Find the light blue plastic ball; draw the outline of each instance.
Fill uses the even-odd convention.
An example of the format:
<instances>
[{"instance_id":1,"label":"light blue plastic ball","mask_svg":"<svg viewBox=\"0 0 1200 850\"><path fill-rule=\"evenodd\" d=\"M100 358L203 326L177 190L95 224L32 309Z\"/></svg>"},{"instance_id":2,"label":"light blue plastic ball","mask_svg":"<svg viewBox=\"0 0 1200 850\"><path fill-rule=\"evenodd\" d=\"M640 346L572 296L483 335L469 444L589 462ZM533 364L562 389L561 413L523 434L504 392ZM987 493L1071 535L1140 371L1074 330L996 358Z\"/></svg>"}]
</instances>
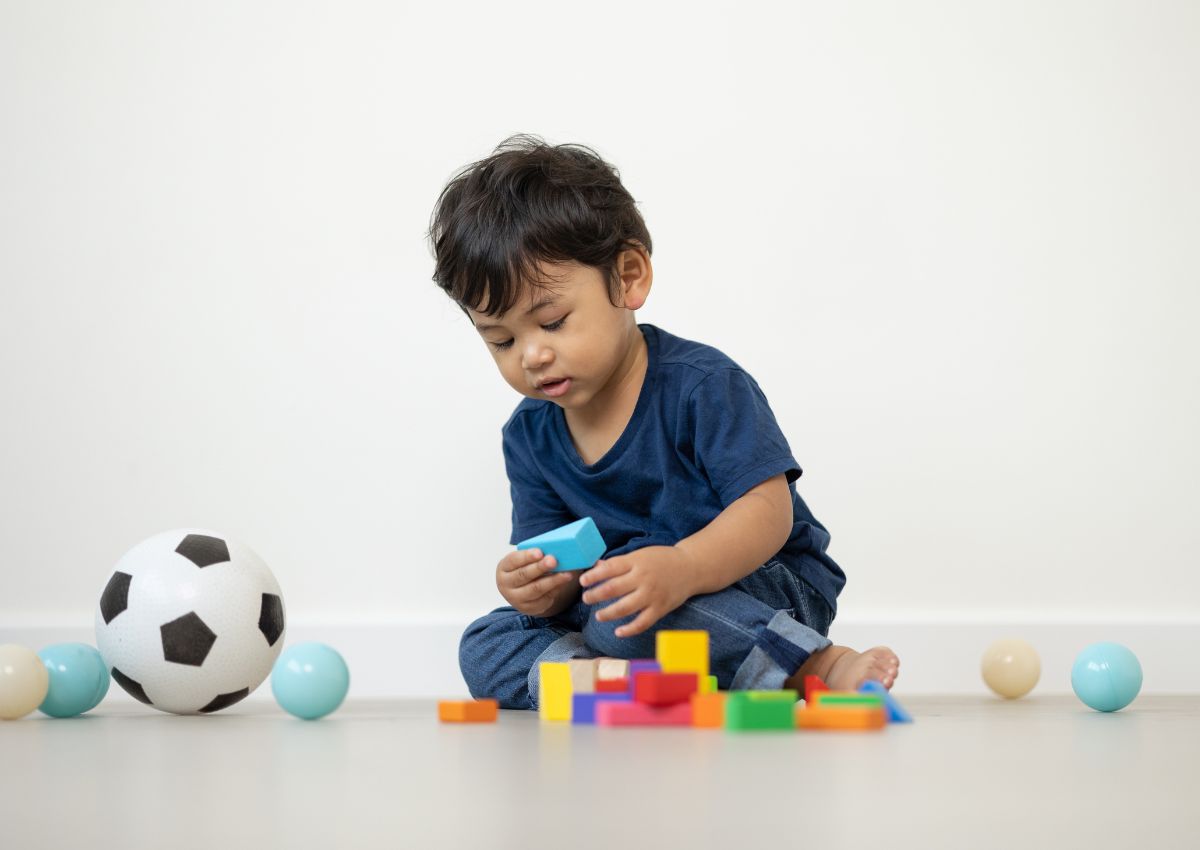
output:
<instances>
[{"instance_id":1,"label":"light blue plastic ball","mask_svg":"<svg viewBox=\"0 0 1200 850\"><path fill-rule=\"evenodd\" d=\"M97 649L83 643L64 643L47 646L38 653L49 673L49 684L47 695L39 707L39 711L52 717L61 718L73 717L88 711L98 705L107 693L111 679L106 665Z\"/></svg>"},{"instance_id":2,"label":"light blue plastic ball","mask_svg":"<svg viewBox=\"0 0 1200 850\"><path fill-rule=\"evenodd\" d=\"M1110 642L1100 642L1085 647L1078 655L1072 668L1071 679L1073 690L1081 701L1097 711L1108 712L1120 710L1134 700L1139 693L1143 677L1140 663L1132 651L1123 645Z\"/></svg>"},{"instance_id":3,"label":"light blue plastic ball","mask_svg":"<svg viewBox=\"0 0 1200 850\"><path fill-rule=\"evenodd\" d=\"M283 709L295 716L304 719L318 719L337 709L346 696L349 684L349 670L342 656L329 646L318 642L308 642L294 645L285 649L274 664L271 676L271 687L276 700Z\"/></svg>"}]
</instances>

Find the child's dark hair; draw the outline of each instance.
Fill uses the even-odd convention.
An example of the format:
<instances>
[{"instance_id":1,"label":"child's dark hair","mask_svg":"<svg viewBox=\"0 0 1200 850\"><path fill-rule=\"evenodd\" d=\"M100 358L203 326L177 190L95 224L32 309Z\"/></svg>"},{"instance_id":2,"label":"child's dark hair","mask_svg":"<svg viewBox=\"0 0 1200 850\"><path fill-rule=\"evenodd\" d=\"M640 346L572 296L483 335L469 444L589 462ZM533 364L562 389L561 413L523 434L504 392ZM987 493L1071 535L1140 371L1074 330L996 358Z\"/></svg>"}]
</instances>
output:
<instances>
[{"instance_id":1,"label":"child's dark hair","mask_svg":"<svg viewBox=\"0 0 1200 850\"><path fill-rule=\"evenodd\" d=\"M551 146L537 136L519 134L502 141L489 157L462 168L443 189L432 214L429 235L437 263L432 279L463 309L478 309L486 300L488 317L506 313L520 297L523 281L540 288L549 285L538 273L537 263L575 261L598 269L607 279L611 303L617 304L620 282L615 263L621 251L642 246L648 254L652 251L651 237L631 195L621 183L618 171L587 146L567 144Z\"/></svg>"}]
</instances>

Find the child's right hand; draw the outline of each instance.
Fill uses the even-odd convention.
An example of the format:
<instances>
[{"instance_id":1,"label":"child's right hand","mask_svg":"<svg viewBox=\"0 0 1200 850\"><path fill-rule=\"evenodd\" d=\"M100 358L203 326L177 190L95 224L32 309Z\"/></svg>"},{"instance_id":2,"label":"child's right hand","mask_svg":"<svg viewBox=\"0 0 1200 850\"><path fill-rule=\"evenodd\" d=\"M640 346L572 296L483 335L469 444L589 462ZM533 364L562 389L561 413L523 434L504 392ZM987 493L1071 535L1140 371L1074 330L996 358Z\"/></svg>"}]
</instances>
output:
<instances>
[{"instance_id":1,"label":"child's right hand","mask_svg":"<svg viewBox=\"0 0 1200 850\"><path fill-rule=\"evenodd\" d=\"M566 608L562 603L567 587L578 578L578 571L551 572L558 564L553 554L543 558L540 548L511 551L498 563L496 577L498 590L507 602L518 611L529 616L550 616Z\"/></svg>"}]
</instances>

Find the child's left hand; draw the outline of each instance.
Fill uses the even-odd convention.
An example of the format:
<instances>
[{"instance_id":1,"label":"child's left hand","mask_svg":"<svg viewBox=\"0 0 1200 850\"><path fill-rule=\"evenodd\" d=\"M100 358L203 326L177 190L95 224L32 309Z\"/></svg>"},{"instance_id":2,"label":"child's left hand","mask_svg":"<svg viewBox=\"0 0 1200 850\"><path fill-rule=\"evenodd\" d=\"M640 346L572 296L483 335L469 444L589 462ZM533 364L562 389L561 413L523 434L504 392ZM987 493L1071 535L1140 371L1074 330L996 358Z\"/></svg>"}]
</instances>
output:
<instances>
[{"instance_id":1,"label":"child's left hand","mask_svg":"<svg viewBox=\"0 0 1200 850\"><path fill-rule=\"evenodd\" d=\"M595 616L598 621L616 620L640 611L635 619L615 630L616 637L630 637L643 632L668 613L678 607L691 596L690 585L691 570L685 553L673 546L649 546L624 555L602 560L581 575L580 584L585 590L581 601L591 604L621 597L618 601L597 612ZM588 590L603 581L602 586Z\"/></svg>"}]
</instances>

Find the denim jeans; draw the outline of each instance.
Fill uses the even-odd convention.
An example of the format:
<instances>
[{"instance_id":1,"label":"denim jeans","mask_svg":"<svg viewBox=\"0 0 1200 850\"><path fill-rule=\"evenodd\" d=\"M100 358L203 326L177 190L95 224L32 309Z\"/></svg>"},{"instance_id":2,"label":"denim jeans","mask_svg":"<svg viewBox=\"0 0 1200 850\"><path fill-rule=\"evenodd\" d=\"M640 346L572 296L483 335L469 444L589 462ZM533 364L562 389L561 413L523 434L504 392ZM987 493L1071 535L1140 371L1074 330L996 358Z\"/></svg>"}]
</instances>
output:
<instances>
[{"instance_id":1,"label":"denim jeans","mask_svg":"<svg viewBox=\"0 0 1200 850\"><path fill-rule=\"evenodd\" d=\"M777 689L814 653L832 644L827 635L834 613L822 595L785 565L772 559L745 578L719 592L694 596L639 635L618 639L613 631L636 616L605 622L595 620L595 612L616 600L589 606L581 601L552 618L527 616L506 605L471 623L461 638L459 652L460 668L473 698L495 697L503 708L535 709L537 705L539 663L605 656L630 659L655 657L655 635L658 630L706 630L710 637L710 669L722 689Z\"/></svg>"}]
</instances>

